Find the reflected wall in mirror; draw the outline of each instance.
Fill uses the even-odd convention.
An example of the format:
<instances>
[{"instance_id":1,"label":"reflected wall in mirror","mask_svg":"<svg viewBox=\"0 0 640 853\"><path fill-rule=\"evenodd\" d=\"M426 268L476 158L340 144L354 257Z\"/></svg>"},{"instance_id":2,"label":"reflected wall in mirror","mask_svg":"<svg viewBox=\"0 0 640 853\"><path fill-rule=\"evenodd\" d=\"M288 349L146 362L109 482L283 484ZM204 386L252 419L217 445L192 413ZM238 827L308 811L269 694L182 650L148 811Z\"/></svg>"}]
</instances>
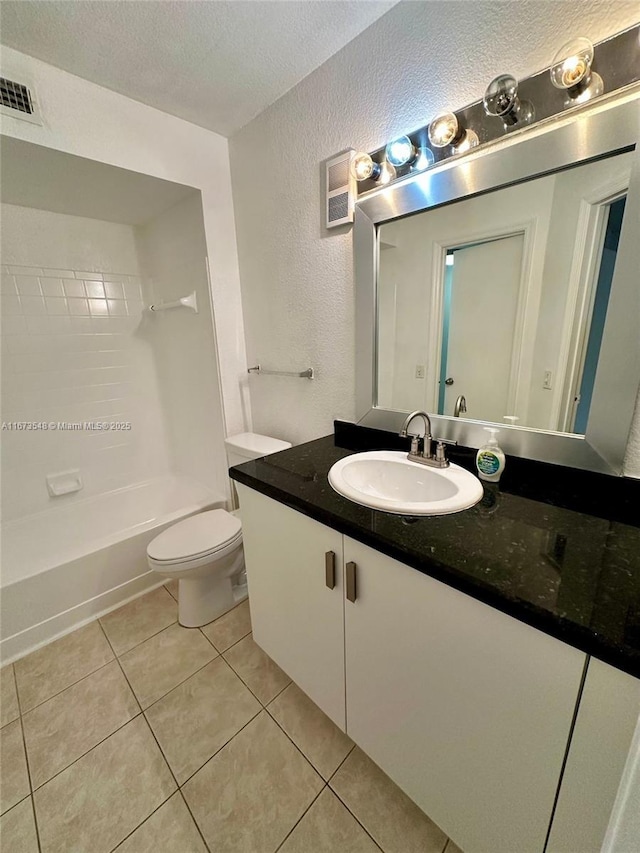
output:
<instances>
[{"instance_id":1,"label":"reflected wall in mirror","mask_svg":"<svg viewBox=\"0 0 640 853\"><path fill-rule=\"evenodd\" d=\"M633 157L632 153L621 153L458 202L381 224L378 228L377 332L376 349L376 407L402 411L420 408L442 415L576 434L586 433Z\"/></svg>"}]
</instances>

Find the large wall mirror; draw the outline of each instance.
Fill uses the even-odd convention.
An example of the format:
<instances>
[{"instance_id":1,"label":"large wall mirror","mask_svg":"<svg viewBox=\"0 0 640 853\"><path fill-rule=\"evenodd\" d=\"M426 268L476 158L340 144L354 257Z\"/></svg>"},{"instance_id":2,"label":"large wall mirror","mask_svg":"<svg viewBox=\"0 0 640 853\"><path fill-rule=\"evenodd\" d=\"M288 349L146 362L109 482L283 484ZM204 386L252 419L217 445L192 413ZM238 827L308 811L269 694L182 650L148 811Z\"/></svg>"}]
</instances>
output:
<instances>
[{"instance_id":1,"label":"large wall mirror","mask_svg":"<svg viewBox=\"0 0 640 853\"><path fill-rule=\"evenodd\" d=\"M433 433L476 447L483 443L482 427L488 423L502 426L501 443L509 453L595 470L620 474L640 381L640 171L638 147L639 100L627 94L518 136L362 197L357 204L355 235L358 336L358 403L363 424L396 430L406 412L421 408L433 415Z\"/></svg>"}]
</instances>

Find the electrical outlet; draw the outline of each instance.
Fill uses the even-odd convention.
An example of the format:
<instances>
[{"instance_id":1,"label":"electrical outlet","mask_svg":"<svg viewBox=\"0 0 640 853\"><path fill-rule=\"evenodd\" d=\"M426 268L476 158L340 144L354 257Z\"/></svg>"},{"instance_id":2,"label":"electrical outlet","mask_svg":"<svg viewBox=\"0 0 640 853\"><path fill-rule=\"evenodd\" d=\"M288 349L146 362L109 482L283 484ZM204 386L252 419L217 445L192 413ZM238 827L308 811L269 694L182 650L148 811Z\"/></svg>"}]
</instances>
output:
<instances>
[{"instance_id":1,"label":"electrical outlet","mask_svg":"<svg viewBox=\"0 0 640 853\"><path fill-rule=\"evenodd\" d=\"M547 390L552 390L552 382L553 378L552 375L552 371L548 370L544 372L543 384L543 388Z\"/></svg>"},{"instance_id":2,"label":"electrical outlet","mask_svg":"<svg viewBox=\"0 0 640 853\"><path fill-rule=\"evenodd\" d=\"M416 365L415 374L415 378L418 379L425 379L426 373L426 369L424 365Z\"/></svg>"}]
</instances>

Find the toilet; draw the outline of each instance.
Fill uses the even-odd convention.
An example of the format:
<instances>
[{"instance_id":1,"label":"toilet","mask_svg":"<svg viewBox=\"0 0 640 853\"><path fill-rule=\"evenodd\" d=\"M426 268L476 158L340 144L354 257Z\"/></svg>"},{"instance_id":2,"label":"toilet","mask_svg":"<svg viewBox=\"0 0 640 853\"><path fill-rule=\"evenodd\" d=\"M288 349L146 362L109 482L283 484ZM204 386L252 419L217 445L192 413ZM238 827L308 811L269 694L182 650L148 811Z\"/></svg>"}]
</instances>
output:
<instances>
[{"instance_id":1,"label":"toilet","mask_svg":"<svg viewBox=\"0 0 640 853\"><path fill-rule=\"evenodd\" d=\"M191 516L169 527L149 543L147 551L148 566L164 578L179 579L178 600L178 621L185 627L199 627L213 621L247 597L247 591L242 540L242 530L239 510L229 512L223 509L214 509ZM228 463L230 467L254 459L290 448L291 443L254 433L240 433L225 440Z\"/></svg>"}]
</instances>

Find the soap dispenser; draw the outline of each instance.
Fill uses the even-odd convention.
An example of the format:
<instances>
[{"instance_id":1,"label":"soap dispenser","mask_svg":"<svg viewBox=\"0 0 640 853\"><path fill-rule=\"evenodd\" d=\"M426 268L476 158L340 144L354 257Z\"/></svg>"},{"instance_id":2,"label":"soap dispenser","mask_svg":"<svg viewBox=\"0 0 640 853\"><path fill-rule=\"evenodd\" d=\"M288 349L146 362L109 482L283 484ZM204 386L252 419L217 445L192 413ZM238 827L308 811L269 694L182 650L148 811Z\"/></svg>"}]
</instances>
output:
<instances>
[{"instance_id":1,"label":"soap dispenser","mask_svg":"<svg viewBox=\"0 0 640 853\"><path fill-rule=\"evenodd\" d=\"M489 434L489 441L479 449L476 456L476 462L479 478L484 481L494 482L498 482L505 466L505 457L504 453L498 444L496 436L500 430L494 428L486 427L485 429Z\"/></svg>"}]
</instances>

